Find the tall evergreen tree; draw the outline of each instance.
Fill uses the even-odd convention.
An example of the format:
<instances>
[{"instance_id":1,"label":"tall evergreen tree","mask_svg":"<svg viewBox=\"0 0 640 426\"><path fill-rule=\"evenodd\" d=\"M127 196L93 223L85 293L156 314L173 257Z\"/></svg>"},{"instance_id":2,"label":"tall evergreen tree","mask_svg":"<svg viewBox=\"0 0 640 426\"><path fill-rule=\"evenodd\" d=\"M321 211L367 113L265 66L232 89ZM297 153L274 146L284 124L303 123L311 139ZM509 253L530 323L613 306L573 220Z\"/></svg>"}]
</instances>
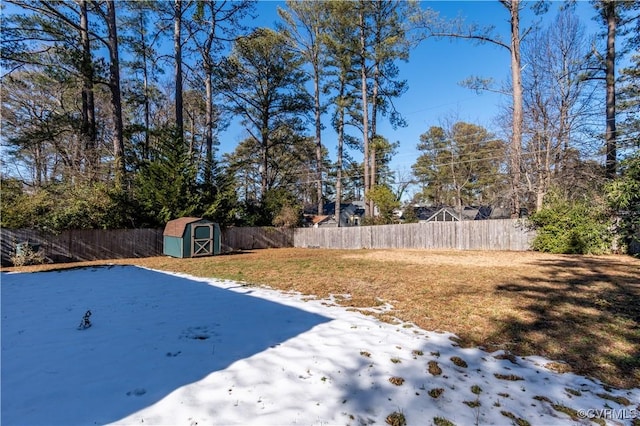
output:
<instances>
[{"instance_id":1,"label":"tall evergreen tree","mask_svg":"<svg viewBox=\"0 0 640 426\"><path fill-rule=\"evenodd\" d=\"M146 160L150 159L151 135L153 130L152 115L153 102L159 99L159 90L157 86L158 74L162 72L158 64L158 48L159 30L153 23L158 16L158 4L151 0L125 2L126 9L120 21L122 30L121 35L123 49L128 59L122 62L122 66L131 70L130 77L124 79L123 97L130 114L125 133L129 135L132 140L134 147L139 153L139 159ZM141 135L142 141L137 140Z\"/></svg>"},{"instance_id":2,"label":"tall evergreen tree","mask_svg":"<svg viewBox=\"0 0 640 426\"><path fill-rule=\"evenodd\" d=\"M354 65L357 60L355 54L357 50L356 29L356 17L354 9L349 1L333 1L328 3L328 19L326 23L326 30L323 37L323 42L327 48L328 64L328 79L326 90L331 90L334 94L332 100L334 108L332 119L332 124L337 134L337 147L335 197L335 217L340 218L340 209L343 196L343 189L345 149L347 138L347 127L350 122L350 114L358 109L358 95L354 89L357 84L357 75L354 71Z\"/></svg>"},{"instance_id":3,"label":"tall evergreen tree","mask_svg":"<svg viewBox=\"0 0 640 426\"><path fill-rule=\"evenodd\" d=\"M640 114L637 113L640 111L640 52L640 33L640 20L638 20L638 35L630 46L635 46L636 53L631 57L629 66L621 70L620 86L618 111L623 115L623 119L620 125L621 130L619 144L624 148L640 148Z\"/></svg>"},{"instance_id":4,"label":"tall evergreen tree","mask_svg":"<svg viewBox=\"0 0 640 426\"><path fill-rule=\"evenodd\" d=\"M322 165L323 155L323 149L321 133L322 129L321 117L324 109L321 102L321 88L326 54L322 40L322 35L328 18L326 4L322 2L304 2L287 0L287 10L278 8L278 12L285 23L284 29L292 46L304 59L311 68L310 76L313 84L313 106L315 135L316 173L315 179L317 186L316 196L317 206L317 214L321 215L323 211L323 169Z\"/></svg>"},{"instance_id":5,"label":"tall evergreen tree","mask_svg":"<svg viewBox=\"0 0 640 426\"><path fill-rule=\"evenodd\" d=\"M422 152L412 167L416 179L422 186L422 199L436 205L453 205L460 213L464 205L491 203L492 195L500 192L502 182L501 170L503 163L505 143L497 139L481 126L459 121L448 128L432 127L425 134L421 135L418 150Z\"/></svg>"},{"instance_id":6,"label":"tall evergreen tree","mask_svg":"<svg viewBox=\"0 0 640 426\"><path fill-rule=\"evenodd\" d=\"M184 141L183 95L183 33L183 16L186 10L190 6L190 2L179 0L174 0L173 7L173 34L174 56L174 108L175 124L180 141Z\"/></svg>"},{"instance_id":7,"label":"tall evergreen tree","mask_svg":"<svg viewBox=\"0 0 640 426\"><path fill-rule=\"evenodd\" d=\"M89 26L88 4L87 0L78 0L80 12L80 35L82 46L81 66L82 86L82 123L81 130L83 138L85 141L85 149L88 154L88 161L90 165L90 169L96 171L98 166L97 162L99 158L96 151L97 147L97 129L95 113L94 78L95 75Z\"/></svg>"},{"instance_id":8,"label":"tall evergreen tree","mask_svg":"<svg viewBox=\"0 0 640 426\"><path fill-rule=\"evenodd\" d=\"M371 185L375 186L378 182L377 162L376 157L378 144L374 141L379 137L377 129L378 114L389 115L391 123L394 127L407 125L393 104L394 99L402 95L407 89L407 80L398 80L399 71L396 64L397 60L408 60L410 43L407 37L405 26L409 20L407 3L402 1L390 0L372 2L372 72L371 117L371 138L373 142L371 148Z\"/></svg>"},{"instance_id":9,"label":"tall evergreen tree","mask_svg":"<svg viewBox=\"0 0 640 426\"><path fill-rule=\"evenodd\" d=\"M605 164L606 174L609 179L613 179L616 175L618 146L617 141L618 135L616 117L616 65L619 49L616 45L616 40L618 36L626 31L625 27L632 23L631 28L635 28L634 24L640 17L640 2L636 0L624 0L620 1L608 0L593 0L592 3L602 24L606 29L606 46L604 55L597 54L600 64L599 70L604 71L606 112L605 113L606 122L605 131Z\"/></svg>"},{"instance_id":10,"label":"tall evergreen tree","mask_svg":"<svg viewBox=\"0 0 640 426\"><path fill-rule=\"evenodd\" d=\"M116 188L122 188L125 182L126 168L124 146L124 126L122 112L122 98L120 78L119 46L118 31L118 24L116 18L116 3L112 1L106 1L106 9L103 9L101 2L93 1L92 3L97 14L101 16L107 28L107 35L98 38L104 44L108 51L109 59L109 71L108 84L111 94L111 101L113 128L113 132L114 180Z\"/></svg>"},{"instance_id":11,"label":"tall evergreen tree","mask_svg":"<svg viewBox=\"0 0 640 426\"><path fill-rule=\"evenodd\" d=\"M194 164L193 157L185 143L180 143L181 139L175 128L170 128L159 131L157 146L152 147L151 159L142 164L135 178L134 187L134 198L140 206L140 214L150 225L161 226L170 220L185 216L191 216L202 213L201 199L196 184L197 169Z\"/></svg>"},{"instance_id":12,"label":"tall evergreen tree","mask_svg":"<svg viewBox=\"0 0 640 426\"><path fill-rule=\"evenodd\" d=\"M260 193L258 199L264 202L267 192L271 187L270 175L273 165L270 160L271 151L280 145L286 145L292 142L291 134L299 134L304 130L305 118L311 107L311 101L304 87L306 76L300 69L301 59L294 52L287 48L286 39L281 35L270 29L260 28L248 36L237 40L232 54L220 67L219 89L224 96L232 112L241 118L243 126L258 147L261 160L259 168L260 178Z\"/></svg>"}]
</instances>

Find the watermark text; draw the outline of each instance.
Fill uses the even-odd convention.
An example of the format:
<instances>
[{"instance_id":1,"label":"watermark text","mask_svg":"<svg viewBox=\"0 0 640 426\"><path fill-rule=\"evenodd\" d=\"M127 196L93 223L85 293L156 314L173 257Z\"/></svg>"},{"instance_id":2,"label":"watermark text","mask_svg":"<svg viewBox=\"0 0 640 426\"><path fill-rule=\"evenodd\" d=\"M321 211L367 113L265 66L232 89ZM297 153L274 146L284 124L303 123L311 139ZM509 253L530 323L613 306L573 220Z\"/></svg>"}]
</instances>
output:
<instances>
[{"instance_id":1,"label":"watermark text","mask_svg":"<svg viewBox=\"0 0 640 426\"><path fill-rule=\"evenodd\" d=\"M636 409L622 409L602 408L600 409L581 409L577 411L578 417L585 419L590 419L599 418L609 420L625 420L640 419L640 410Z\"/></svg>"}]
</instances>

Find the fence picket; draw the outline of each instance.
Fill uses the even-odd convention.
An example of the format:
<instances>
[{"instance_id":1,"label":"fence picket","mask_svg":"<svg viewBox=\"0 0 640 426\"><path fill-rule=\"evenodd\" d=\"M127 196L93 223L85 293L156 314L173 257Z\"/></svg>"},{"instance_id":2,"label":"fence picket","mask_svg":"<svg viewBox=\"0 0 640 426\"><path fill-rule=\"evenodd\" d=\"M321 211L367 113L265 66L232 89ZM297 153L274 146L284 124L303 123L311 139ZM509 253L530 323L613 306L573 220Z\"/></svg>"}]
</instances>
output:
<instances>
[{"instance_id":1,"label":"fence picket","mask_svg":"<svg viewBox=\"0 0 640 426\"><path fill-rule=\"evenodd\" d=\"M472 250L499 250L528 251L535 233L522 225L520 220L514 219L452 222L435 222L411 224L332 228L299 228L294 230L293 245L300 248L309 247L343 249L365 248L370 249L449 249Z\"/></svg>"}]
</instances>

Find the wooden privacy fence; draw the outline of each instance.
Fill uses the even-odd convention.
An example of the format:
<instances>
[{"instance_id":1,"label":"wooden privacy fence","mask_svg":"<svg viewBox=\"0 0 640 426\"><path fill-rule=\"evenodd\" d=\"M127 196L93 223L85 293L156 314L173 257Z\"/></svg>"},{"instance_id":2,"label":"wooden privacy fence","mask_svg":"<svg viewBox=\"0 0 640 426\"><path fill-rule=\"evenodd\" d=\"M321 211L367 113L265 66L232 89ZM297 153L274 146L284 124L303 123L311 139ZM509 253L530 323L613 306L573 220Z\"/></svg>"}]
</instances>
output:
<instances>
[{"instance_id":1,"label":"wooden privacy fence","mask_svg":"<svg viewBox=\"0 0 640 426\"><path fill-rule=\"evenodd\" d=\"M520 220L495 220L451 222L436 222L412 224L331 228L310 228L288 229L265 227L235 227L223 229L221 236L221 248L223 252L257 249L291 247L307 248L358 249L362 248L373 249L449 249L472 250L505 250L520 251L529 250L535 232L527 229ZM2 228L0 232L2 265L11 265L10 256L15 252L15 243L28 242L39 244L45 255L55 262L62 262L159 256L163 254L163 229L70 230L55 234L25 229L12 230Z\"/></svg>"},{"instance_id":2,"label":"wooden privacy fence","mask_svg":"<svg viewBox=\"0 0 640 426\"><path fill-rule=\"evenodd\" d=\"M24 229L11 230L2 228L0 232L2 243L1 261L3 266L11 264L10 257L15 251L15 243L28 242L38 244L46 257L55 262L66 262L90 260L102 260L118 258L150 257L162 254L163 248L162 230L156 229L78 230L69 230L56 234L52 234L36 230Z\"/></svg>"},{"instance_id":3,"label":"wooden privacy fence","mask_svg":"<svg viewBox=\"0 0 640 426\"><path fill-rule=\"evenodd\" d=\"M244 250L274 248L293 247L294 230L290 229L269 227L230 227L222 230L221 241L221 247L223 252L228 252L238 250Z\"/></svg>"},{"instance_id":4,"label":"wooden privacy fence","mask_svg":"<svg viewBox=\"0 0 640 426\"><path fill-rule=\"evenodd\" d=\"M434 222L410 224L335 228L306 228L296 229L294 235L294 246L302 248L308 247L319 248L352 249L387 249L391 248L404 249L448 249L471 250L500 250L523 251L529 250L536 232L528 229L519 219L465 221L455 222Z\"/></svg>"},{"instance_id":5,"label":"wooden privacy fence","mask_svg":"<svg viewBox=\"0 0 640 426\"><path fill-rule=\"evenodd\" d=\"M46 257L55 262L66 262L90 260L104 260L118 258L127 258L159 256L163 254L163 229L82 230L69 230L56 234L26 229L11 230L2 228L0 232L1 246L1 262L4 267L11 264L10 257L15 253L15 243L27 242L39 244ZM287 229L250 227L252 228L231 228L223 229L221 233L221 249L225 252L241 250L288 247L293 247L293 229Z\"/></svg>"}]
</instances>

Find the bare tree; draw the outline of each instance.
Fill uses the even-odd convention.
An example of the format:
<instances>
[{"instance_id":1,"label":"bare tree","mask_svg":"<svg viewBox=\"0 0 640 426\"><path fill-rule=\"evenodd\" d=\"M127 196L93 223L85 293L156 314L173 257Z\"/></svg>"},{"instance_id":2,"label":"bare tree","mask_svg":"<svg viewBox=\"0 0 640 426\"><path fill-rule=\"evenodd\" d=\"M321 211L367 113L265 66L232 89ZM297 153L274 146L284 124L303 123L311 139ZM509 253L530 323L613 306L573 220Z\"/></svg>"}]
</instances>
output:
<instances>
[{"instance_id":1,"label":"bare tree","mask_svg":"<svg viewBox=\"0 0 640 426\"><path fill-rule=\"evenodd\" d=\"M525 120L524 133L525 148L523 166L528 192L533 195L536 212L540 210L545 196L553 184L562 184L562 179L572 172L568 167L569 150L574 147L577 129L590 112L594 85L583 79L583 70L589 47L583 28L574 12L569 8L560 11L557 17L547 29L535 31L523 47L523 59L526 64L523 74L523 96Z\"/></svg>"},{"instance_id":2,"label":"bare tree","mask_svg":"<svg viewBox=\"0 0 640 426\"><path fill-rule=\"evenodd\" d=\"M520 44L528 31L522 32L520 28L520 14L525 5L519 0L499 0L509 14L510 32L510 42L505 42L494 31L493 27L483 28L473 24L468 24L459 19L449 20L441 20L435 12L431 10L426 11L417 26L425 31L423 37L434 37L438 38L449 37L473 40L480 43L489 43L505 49L510 53L512 88L511 94L512 100L512 113L511 142L509 152L509 158L511 193L511 205L512 217L516 217L520 214L521 206L520 193L521 181L523 117L522 74ZM535 2L532 6L536 14L546 11L544 2Z\"/></svg>"}]
</instances>

